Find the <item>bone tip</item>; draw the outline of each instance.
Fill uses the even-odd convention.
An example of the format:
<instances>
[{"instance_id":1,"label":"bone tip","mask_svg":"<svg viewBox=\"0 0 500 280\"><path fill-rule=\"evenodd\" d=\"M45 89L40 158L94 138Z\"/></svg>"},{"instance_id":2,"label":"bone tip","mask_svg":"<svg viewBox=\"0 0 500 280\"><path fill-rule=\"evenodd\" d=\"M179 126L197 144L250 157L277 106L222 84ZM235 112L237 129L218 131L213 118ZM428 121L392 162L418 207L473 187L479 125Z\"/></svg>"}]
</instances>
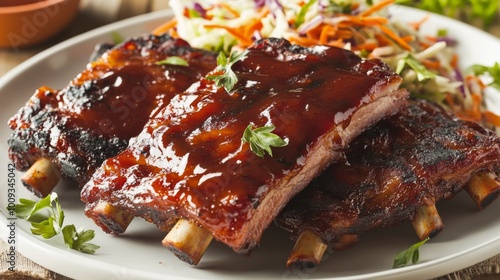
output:
<instances>
[{"instance_id":1,"label":"bone tip","mask_svg":"<svg viewBox=\"0 0 500 280\"><path fill-rule=\"evenodd\" d=\"M296 257L290 258L288 259L286 264L287 268L294 270L302 270L311 269L317 267L321 261L314 258L311 258L307 256L302 256L304 257Z\"/></svg>"},{"instance_id":2,"label":"bone tip","mask_svg":"<svg viewBox=\"0 0 500 280\"><path fill-rule=\"evenodd\" d=\"M480 171L473 175L473 176L470 180L465 187L465 189L469 195L473 200L477 206L479 210L483 209L493 202L500 194L500 182L498 178L495 173L487 171Z\"/></svg>"},{"instance_id":3,"label":"bone tip","mask_svg":"<svg viewBox=\"0 0 500 280\"><path fill-rule=\"evenodd\" d=\"M287 267L294 269L301 269L312 268L318 266L327 248L327 244L323 241L321 237L312 230L306 229L299 236L289 257L287 261Z\"/></svg>"},{"instance_id":4,"label":"bone tip","mask_svg":"<svg viewBox=\"0 0 500 280\"><path fill-rule=\"evenodd\" d=\"M21 181L25 187L37 196L41 198L46 196L51 193L59 181L60 177L58 170L54 166L50 160L46 158L40 158L27 170L21 178Z\"/></svg>"},{"instance_id":5,"label":"bone tip","mask_svg":"<svg viewBox=\"0 0 500 280\"><path fill-rule=\"evenodd\" d=\"M86 214L92 218L105 232L110 234L117 235L122 234L127 228L133 219L134 215L128 212L117 208L106 201L100 200L86 210Z\"/></svg>"},{"instance_id":6,"label":"bone tip","mask_svg":"<svg viewBox=\"0 0 500 280\"><path fill-rule=\"evenodd\" d=\"M500 196L500 189L498 190L496 190L496 191L489 194L480 201L477 205L480 211L488 206Z\"/></svg>"},{"instance_id":7,"label":"bone tip","mask_svg":"<svg viewBox=\"0 0 500 280\"><path fill-rule=\"evenodd\" d=\"M211 242L213 238L212 234L207 230L190 221L181 218L162 241L162 245L169 250L181 260L192 265L197 265Z\"/></svg>"},{"instance_id":8,"label":"bone tip","mask_svg":"<svg viewBox=\"0 0 500 280\"><path fill-rule=\"evenodd\" d=\"M177 247L173 244L163 241L162 240L162 245L175 255L176 257L182 261L187 263L190 265L197 265L201 259L201 258L203 254L199 255L192 255L184 251Z\"/></svg>"}]
</instances>

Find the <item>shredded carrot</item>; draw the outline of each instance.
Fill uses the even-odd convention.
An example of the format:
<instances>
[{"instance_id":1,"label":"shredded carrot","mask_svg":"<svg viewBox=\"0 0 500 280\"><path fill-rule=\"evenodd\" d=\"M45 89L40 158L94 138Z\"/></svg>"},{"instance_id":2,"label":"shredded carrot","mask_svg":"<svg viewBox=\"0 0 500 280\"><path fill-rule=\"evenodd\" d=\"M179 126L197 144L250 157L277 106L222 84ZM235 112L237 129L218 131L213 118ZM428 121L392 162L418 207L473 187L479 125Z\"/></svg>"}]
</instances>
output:
<instances>
[{"instance_id":1,"label":"shredded carrot","mask_svg":"<svg viewBox=\"0 0 500 280\"><path fill-rule=\"evenodd\" d=\"M240 16L240 13L232 8L232 7L225 3L222 2L217 5L219 5L225 9L236 18Z\"/></svg>"},{"instance_id":2,"label":"shredded carrot","mask_svg":"<svg viewBox=\"0 0 500 280\"><path fill-rule=\"evenodd\" d=\"M481 80L479 77L475 76L468 75L465 79L468 83L474 83L482 89L486 88L486 86Z\"/></svg>"},{"instance_id":3,"label":"shredded carrot","mask_svg":"<svg viewBox=\"0 0 500 280\"><path fill-rule=\"evenodd\" d=\"M376 43L372 42L370 43L363 43L355 46L354 45L352 49L356 51L357 50L365 50L370 52L374 50L376 48L380 46Z\"/></svg>"},{"instance_id":4,"label":"shredded carrot","mask_svg":"<svg viewBox=\"0 0 500 280\"><path fill-rule=\"evenodd\" d=\"M473 101L472 102L471 114L477 122L481 121L482 114L481 113L481 108L482 96L479 94L472 94L471 96Z\"/></svg>"},{"instance_id":5,"label":"shredded carrot","mask_svg":"<svg viewBox=\"0 0 500 280\"><path fill-rule=\"evenodd\" d=\"M406 42L411 42L415 40L415 37L411 35L406 35L408 36L402 36L401 39Z\"/></svg>"},{"instance_id":6,"label":"shredded carrot","mask_svg":"<svg viewBox=\"0 0 500 280\"><path fill-rule=\"evenodd\" d=\"M348 15L342 15L341 17L346 19L347 20L341 21L338 25L344 27L361 26L376 26L383 25L388 23L388 19L383 17L364 17Z\"/></svg>"},{"instance_id":7,"label":"shredded carrot","mask_svg":"<svg viewBox=\"0 0 500 280\"><path fill-rule=\"evenodd\" d=\"M328 39L330 36L334 36L337 31L337 28L333 26L329 25L326 25L322 30L319 37L319 43L322 44L327 44L328 40Z\"/></svg>"},{"instance_id":8,"label":"shredded carrot","mask_svg":"<svg viewBox=\"0 0 500 280\"><path fill-rule=\"evenodd\" d=\"M375 37L378 42L379 42L379 46L387 46L392 44L392 41L384 35L382 34L375 34Z\"/></svg>"},{"instance_id":9,"label":"shredded carrot","mask_svg":"<svg viewBox=\"0 0 500 280\"><path fill-rule=\"evenodd\" d=\"M434 36L427 35L426 37L425 35L425 38L433 43L436 43L438 40L438 38Z\"/></svg>"},{"instance_id":10,"label":"shredded carrot","mask_svg":"<svg viewBox=\"0 0 500 280\"><path fill-rule=\"evenodd\" d=\"M289 38L289 41L292 43L304 46L312 46L317 45L317 40L312 39L307 37L301 37L293 36Z\"/></svg>"},{"instance_id":11,"label":"shredded carrot","mask_svg":"<svg viewBox=\"0 0 500 280\"><path fill-rule=\"evenodd\" d=\"M224 29L239 41L239 47L247 47L253 43L252 38L253 33L257 30L262 29L262 24L261 19L265 17L269 12L269 8L265 7L258 13L260 14L249 23L244 26L239 27L235 28L218 24L205 24L204 27L207 28L220 28Z\"/></svg>"},{"instance_id":12,"label":"shredded carrot","mask_svg":"<svg viewBox=\"0 0 500 280\"><path fill-rule=\"evenodd\" d=\"M458 68L458 56L457 54L453 54L452 58L450 62L451 67L455 69Z\"/></svg>"},{"instance_id":13,"label":"shredded carrot","mask_svg":"<svg viewBox=\"0 0 500 280\"><path fill-rule=\"evenodd\" d=\"M412 48L408 43L403 40L390 29L387 27L383 25L379 25L381 26L378 26L384 34L385 34L399 45L406 50L411 51L412 49Z\"/></svg>"},{"instance_id":14,"label":"shredded carrot","mask_svg":"<svg viewBox=\"0 0 500 280\"><path fill-rule=\"evenodd\" d=\"M339 39L333 41L329 41L327 45L335 47L342 48L345 46L345 43L343 39L339 38Z\"/></svg>"},{"instance_id":15,"label":"shredded carrot","mask_svg":"<svg viewBox=\"0 0 500 280\"><path fill-rule=\"evenodd\" d=\"M321 34L325 28L326 27L322 27L320 28L314 28L306 32L306 37L310 38L310 39L318 41L320 40Z\"/></svg>"},{"instance_id":16,"label":"shredded carrot","mask_svg":"<svg viewBox=\"0 0 500 280\"><path fill-rule=\"evenodd\" d=\"M372 6L366 10L360 13L360 14L358 15L362 17L371 15L376 12L381 10L386 7L394 3L396 1L394 0L383 0Z\"/></svg>"},{"instance_id":17,"label":"shredded carrot","mask_svg":"<svg viewBox=\"0 0 500 280\"><path fill-rule=\"evenodd\" d=\"M484 120L488 123L498 127L500 127L500 116L490 111L487 111L483 113Z\"/></svg>"},{"instance_id":18,"label":"shredded carrot","mask_svg":"<svg viewBox=\"0 0 500 280\"><path fill-rule=\"evenodd\" d=\"M172 29L177 25L177 20L174 18L171 19L171 20L159 26L152 31L152 34L155 35L160 35L170 31Z\"/></svg>"},{"instance_id":19,"label":"shredded carrot","mask_svg":"<svg viewBox=\"0 0 500 280\"><path fill-rule=\"evenodd\" d=\"M408 23L412 28L418 31L423 23L425 23L429 18L429 14L425 14L427 15L420 20L416 22L410 23Z\"/></svg>"},{"instance_id":20,"label":"shredded carrot","mask_svg":"<svg viewBox=\"0 0 500 280\"><path fill-rule=\"evenodd\" d=\"M218 24L205 24L204 27L207 28L219 28L224 29L234 37L242 43L247 46L251 44L252 44L252 42L251 38L246 37L242 28L233 28L231 27Z\"/></svg>"},{"instance_id":21,"label":"shredded carrot","mask_svg":"<svg viewBox=\"0 0 500 280\"><path fill-rule=\"evenodd\" d=\"M445 100L448 105L453 106L455 105L455 102L452 94L449 93L445 95Z\"/></svg>"},{"instance_id":22,"label":"shredded carrot","mask_svg":"<svg viewBox=\"0 0 500 280\"><path fill-rule=\"evenodd\" d=\"M341 39L347 40L352 38L353 36L353 34L351 30L345 29L341 29L336 32L336 37L340 38Z\"/></svg>"},{"instance_id":23,"label":"shredded carrot","mask_svg":"<svg viewBox=\"0 0 500 280\"><path fill-rule=\"evenodd\" d=\"M428 60L423 60L422 63L426 68L438 70L441 68L441 63L438 61L430 60L426 59Z\"/></svg>"}]
</instances>

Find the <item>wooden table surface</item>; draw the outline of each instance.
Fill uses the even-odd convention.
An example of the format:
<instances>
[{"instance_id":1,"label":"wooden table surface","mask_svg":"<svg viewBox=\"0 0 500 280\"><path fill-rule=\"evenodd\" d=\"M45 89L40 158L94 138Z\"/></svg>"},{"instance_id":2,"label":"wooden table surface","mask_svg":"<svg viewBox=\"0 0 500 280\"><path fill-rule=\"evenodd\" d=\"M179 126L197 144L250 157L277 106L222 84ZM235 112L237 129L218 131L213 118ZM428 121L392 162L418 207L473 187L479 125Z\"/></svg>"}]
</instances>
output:
<instances>
[{"instance_id":1,"label":"wooden table surface","mask_svg":"<svg viewBox=\"0 0 500 280\"><path fill-rule=\"evenodd\" d=\"M38 46L26 49L15 50L0 49L0 77L22 62L43 50L74 36L103 25L125 18L152 11L166 9L168 4L166 0L143 0L139 1L127 0L109 0L105 1L89 0L82 0L80 10L75 20L60 34L48 42ZM460 271L437 278L440 279L478 279L483 280L496 279L500 279L500 254L492 258ZM21 274L7 272L3 261L0 265L0 279L68 279L65 277L49 271L26 259L25 267L20 269L19 273L25 273L23 277ZM500 38L500 23L497 23L487 31ZM2 247L0 240L0 252Z\"/></svg>"}]
</instances>

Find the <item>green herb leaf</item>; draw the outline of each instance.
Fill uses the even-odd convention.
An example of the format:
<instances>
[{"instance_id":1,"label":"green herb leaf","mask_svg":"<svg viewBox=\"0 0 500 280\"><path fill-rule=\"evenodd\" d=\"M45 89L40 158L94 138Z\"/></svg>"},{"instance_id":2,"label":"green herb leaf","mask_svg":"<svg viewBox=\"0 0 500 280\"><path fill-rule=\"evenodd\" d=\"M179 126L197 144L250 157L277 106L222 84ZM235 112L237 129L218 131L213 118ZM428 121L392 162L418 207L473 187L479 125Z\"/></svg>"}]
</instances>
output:
<instances>
[{"instance_id":1,"label":"green herb leaf","mask_svg":"<svg viewBox=\"0 0 500 280\"><path fill-rule=\"evenodd\" d=\"M62 227L63 225L65 216L56 193L52 193L38 202L27 199L21 198L20 203L15 205L16 216L19 218L24 219L30 222L32 227L31 230L32 234L41 236L46 239L52 238L62 232L63 232L64 241L67 246L85 253L89 253L93 254L100 246L88 243L87 242L94 238L94 231L90 230L77 232L74 225ZM42 214L42 210L48 210Z\"/></svg>"},{"instance_id":2,"label":"green herb leaf","mask_svg":"<svg viewBox=\"0 0 500 280\"><path fill-rule=\"evenodd\" d=\"M115 45L117 45L123 42L124 40L123 36L119 33L117 32L112 32L111 34L112 40Z\"/></svg>"},{"instance_id":3,"label":"green herb leaf","mask_svg":"<svg viewBox=\"0 0 500 280\"><path fill-rule=\"evenodd\" d=\"M406 266L411 260L411 264L415 264L418 262L419 258L419 248L424 244L430 239L428 236L427 238L413 245L409 248L405 250L398 253L394 259L393 268L398 268Z\"/></svg>"},{"instance_id":4,"label":"green herb leaf","mask_svg":"<svg viewBox=\"0 0 500 280\"><path fill-rule=\"evenodd\" d=\"M271 147L282 147L287 145L288 143L277 135L271 132L276 128L273 126L266 126L253 129L250 123L245 130L242 139L242 141L250 144L251 149L256 155L260 157L264 157L266 152L272 157L272 152Z\"/></svg>"},{"instance_id":5,"label":"green herb leaf","mask_svg":"<svg viewBox=\"0 0 500 280\"><path fill-rule=\"evenodd\" d=\"M172 56L160 61L156 61L156 65L170 65L185 66L189 66L189 63L184 59L178 56Z\"/></svg>"},{"instance_id":6,"label":"green herb leaf","mask_svg":"<svg viewBox=\"0 0 500 280\"><path fill-rule=\"evenodd\" d=\"M50 238L56 235L60 232L64 219L64 214L59 203L57 193L53 193L37 202L27 199L20 199L20 204L15 205L16 212L16 216L31 222L32 227L31 230L32 234L41 236L46 239ZM49 210L47 215L37 215L40 211L45 209Z\"/></svg>"},{"instance_id":7,"label":"green herb leaf","mask_svg":"<svg viewBox=\"0 0 500 280\"><path fill-rule=\"evenodd\" d=\"M311 0L305 4L304 5L300 10L295 22L295 28L297 28L304 23L306 14L307 12L310 8L316 1L317 0Z\"/></svg>"},{"instance_id":8,"label":"green herb leaf","mask_svg":"<svg viewBox=\"0 0 500 280\"><path fill-rule=\"evenodd\" d=\"M32 227L31 230L32 234L36 235L40 235L44 238L46 239L50 239L51 238L59 233L57 225L57 223L53 217L49 217L48 219L38 223L34 222L31 223Z\"/></svg>"},{"instance_id":9,"label":"green herb leaf","mask_svg":"<svg viewBox=\"0 0 500 280\"><path fill-rule=\"evenodd\" d=\"M500 65L497 61L493 66L489 67L482 65L477 64L470 66L467 70L477 76L486 74L492 78L492 80L488 85L500 91Z\"/></svg>"},{"instance_id":10,"label":"green herb leaf","mask_svg":"<svg viewBox=\"0 0 500 280\"><path fill-rule=\"evenodd\" d=\"M427 69L427 68L411 55L409 54L404 58L398 61L398 63L396 69L396 73L400 75L407 65L416 72L418 81L423 81L429 79L435 78L436 74Z\"/></svg>"},{"instance_id":11,"label":"green herb leaf","mask_svg":"<svg viewBox=\"0 0 500 280\"><path fill-rule=\"evenodd\" d=\"M96 236L93 230L88 230L84 231L83 229L77 231L75 225L66 225L62 230L63 235L65 244L70 248L89 254L94 254L96 250L100 248L100 246L87 242L91 240Z\"/></svg>"},{"instance_id":12,"label":"green herb leaf","mask_svg":"<svg viewBox=\"0 0 500 280\"><path fill-rule=\"evenodd\" d=\"M231 92L238 80L237 76L234 72L231 67L237 62L247 57L248 51L244 51L239 53L235 52L231 53L229 59L221 51L217 58L217 62L218 66L214 71L215 74L208 75L206 79L214 81L217 87L224 87L227 92Z\"/></svg>"},{"instance_id":13,"label":"green herb leaf","mask_svg":"<svg viewBox=\"0 0 500 280\"><path fill-rule=\"evenodd\" d=\"M17 217L23 219L29 219L33 214L34 209L37 203L38 202L34 201L27 199L22 198L18 201L21 203L15 205L15 212Z\"/></svg>"}]
</instances>

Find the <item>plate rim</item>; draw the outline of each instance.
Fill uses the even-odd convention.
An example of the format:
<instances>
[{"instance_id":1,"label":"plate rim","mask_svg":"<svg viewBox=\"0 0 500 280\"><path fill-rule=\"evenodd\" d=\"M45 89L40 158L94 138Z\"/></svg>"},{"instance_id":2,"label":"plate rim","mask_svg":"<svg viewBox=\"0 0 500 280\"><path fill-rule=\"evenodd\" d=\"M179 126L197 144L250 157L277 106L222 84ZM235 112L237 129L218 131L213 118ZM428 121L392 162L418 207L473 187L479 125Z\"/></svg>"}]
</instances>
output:
<instances>
[{"instance_id":1,"label":"plate rim","mask_svg":"<svg viewBox=\"0 0 500 280\"><path fill-rule=\"evenodd\" d=\"M103 265L101 261L62 249L35 237L23 230L18 231L20 244L18 252L30 259L55 272L77 279L81 278L81 274L74 275L73 269L76 265L81 269L81 262L85 263L85 267L92 268L89 272L94 279L106 279L110 276L116 276L116 272L125 273L127 278L134 279L138 277L147 277L154 279L158 277L158 273L151 273L133 268L107 263ZM410 278L417 277L434 277L455 271L489 258L500 253L500 235L496 237L449 256L394 270L390 269L372 273L368 273L346 277L335 277L327 279L396 279L402 277ZM28 59L0 77L0 94L3 87L32 66L60 51L73 47L85 41L121 28L151 21L160 20L166 17L172 16L172 11L168 9L133 17L106 25L81 34L64 41L47 49ZM434 17L454 24L458 24L462 27L500 42L500 39L482 30L462 22L429 12L407 7L395 6L394 9L401 9L405 12L423 14L430 14ZM62 260L69 256L73 258L70 265L61 266L52 261L56 259ZM0 227L0 239L6 241L7 232L6 227ZM7 223L7 217L2 213L0 218L2 225ZM194 279L189 277L171 276L171 279ZM91 275L85 275L86 279ZM440 271L437 275L436 270Z\"/></svg>"}]
</instances>

